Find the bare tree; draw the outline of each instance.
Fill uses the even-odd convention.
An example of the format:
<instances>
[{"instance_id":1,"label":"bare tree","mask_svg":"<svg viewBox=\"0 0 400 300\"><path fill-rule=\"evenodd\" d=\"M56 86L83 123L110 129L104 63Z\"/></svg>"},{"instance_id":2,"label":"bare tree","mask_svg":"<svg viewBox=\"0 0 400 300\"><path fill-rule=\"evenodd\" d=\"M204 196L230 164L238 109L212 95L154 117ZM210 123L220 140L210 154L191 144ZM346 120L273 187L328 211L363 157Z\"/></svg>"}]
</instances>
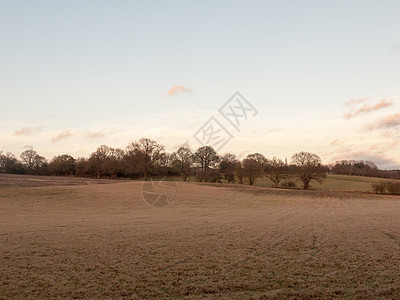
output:
<instances>
[{"instance_id":1,"label":"bare tree","mask_svg":"<svg viewBox=\"0 0 400 300\"><path fill-rule=\"evenodd\" d=\"M199 148L198 148L194 155L195 159L195 161L199 163L202 171L208 171L211 167L215 167L219 160L219 158L216 152L213 147L209 146L204 146Z\"/></svg>"},{"instance_id":2,"label":"bare tree","mask_svg":"<svg viewBox=\"0 0 400 300\"><path fill-rule=\"evenodd\" d=\"M270 161L269 161L267 166L265 175L268 179L272 181L274 185L274 187L278 187L280 182L287 177L286 173L285 172L285 164L282 160L275 157L272 157L274 158Z\"/></svg>"},{"instance_id":3,"label":"bare tree","mask_svg":"<svg viewBox=\"0 0 400 300\"><path fill-rule=\"evenodd\" d=\"M161 159L164 152L164 147L156 142L147 138L143 138L136 142L131 143L128 147L128 152L137 157L138 158L139 168L141 170L145 180L147 180L147 177L152 174L155 170Z\"/></svg>"},{"instance_id":4,"label":"bare tree","mask_svg":"<svg viewBox=\"0 0 400 300\"><path fill-rule=\"evenodd\" d=\"M76 175L81 176L88 176L92 175L90 168L89 161L87 158L79 157L76 161Z\"/></svg>"},{"instance_id":5,"label":"bare tree","mask_svg":"<svg viewBox=\"0 0 400 300\"><path fill-rule=\"evenodd\" d=\"M243 184L244 182L244 172L242 164L239 160L235 165L235 176L238 180L239 184Z\"/></svg>"},{"instance_id":6,"label":"bare tree","mask_svg":"<svg viewBox=\"0 0 400 300\"><path fill-rule=\"evenodd\" d=\"M112 148L110 147L107 152L106 155L105 161L103 163L104 170L107 175L114 179L118 177L122 172L123 171L123 167L122 163L123 163L124 154L125 154L123 150L118 148Z\"/></svg>"},{"instance_id":7,"label":"bare tree","mask_svg":"<svg viewBox=\"0 0 400 300\"><path fill-rule=\"evenodd\" d=\"M5 169L5 155L1 154L4 152L2 151L0 151L0 173L4 173L6 172Z\"/></svg>"},{"instance_id":8,"label":"bare tree","mask_svg":"<svg viewBox=\"0 0 400 300\"><path fill-rule=\"evenodd\" d=\"M235 181L235 168L238 161L235 155L230 153L228 153L221 157L219 167L220 171L224 178L226 184L227 183L234 183Z\"/></svg>"},{"instance_id":9,"label":"bare tree","mask_svg":"<svg viewBox=\"0 0 400 300\"><path fill-rule=\"evenodd\" d=\"M14 173L23 174L23 167L21 164L17 159L12 153L8 152L5 154L1 154L4 152L0 151L0 173Z\"/></svg>"},{"instance_id":10,"label":"bare tree","mask_svg":"<svg viewBox=\"0 0 400 300\"><path fill-rule=\"evenodd\" d=\"M260 173L263 174L268 163L268 161L263 154L259 153L252 153L254 154L250 154L245 158L247 159L251 159L255 161L256 161L259 166L260 170Z\"/></svg>"},{"instance_id":11,"label":"bare tree","mask_svg":"<svg viewBox=\"0 0 400 300\"><path fill-rule=\"evenodd\" d=\"M183 180L186 181L191 172L193 164L193 154L189 147L180 147L177 151L172 154L172 164L175 169L179 172Z\"/></svg>"},{"instance_id":12,"label":"bare tree","mask_svg":"<svg viewBox=\"0 0 400 300\"><path fill-rule=\"evenodd\" d=\"M305 190L309 188L309 184L311 180L315 180L321 184L326 177L325 169L321 163L321 158L317 155L312 153L306 152L300 152L293 155L291 159L292 163L297 169L297 175L299 179L303 182L303 187Z\"/></svg>"},{"instance_id":13,"label":"bare tree","mask_svg":"<svg viewBox=\"0 0 400 300\"><path fill-rule=\"evenodd\" d=\"M26 169L28 174L42 174L46 173L47 162L45 158L39 155L36 151L32 150L25 150L20 156L21 160L24 165Z\"/></svg>"},{"instance_id":14,"label":"bare tree","mask_svg":"<svg viewBox=\"0 0 400 300\"><path fill-rule=\"evenodd\" d=\"M105 171L105 163L109 154L111 148L105 145L100 145L102 146L98 147L96 151L91 154L88 161L89 168L91 173L98 178L100 178L104 176L106 172Z\"/></svg>"},{"instance_id":15,"label":"bare tree","mask_svg":"<svg viewBox=\"0 0 400 300\"><path fill-rule=\"evenodd\" d=\"M20 158L26 169L28 173L28 174L32 174L34 168L34 164L35 156L38 155L36 151L32 150L27 150L22 153L21 152Z\"/></svg>"},{"instance_id":16,"label":"bare tree","mask_svg":"<svg viewBox=\"0 0 400 300\"><path fill-rule=\"evenodd\" d=\"M243 160L243 171L244 177L246 177L250 185L254 185L256 179L262 175L263 169L262 163L261 161L254 158L254 156L250 155Z\"/></svg>"},{"instance_id":17,"label":"bare tree","mask_svg":"<svg viewBox=\"0 0 400 300\"><path fill-rule=\"evenodd\" d=\"M48 165L50 175L60 175L64 176L73 175L76 173L76 161L72 156L65 154L64 155L60 155L53 158L49 164L49 167Z\"/></svg>"}]
</instances>

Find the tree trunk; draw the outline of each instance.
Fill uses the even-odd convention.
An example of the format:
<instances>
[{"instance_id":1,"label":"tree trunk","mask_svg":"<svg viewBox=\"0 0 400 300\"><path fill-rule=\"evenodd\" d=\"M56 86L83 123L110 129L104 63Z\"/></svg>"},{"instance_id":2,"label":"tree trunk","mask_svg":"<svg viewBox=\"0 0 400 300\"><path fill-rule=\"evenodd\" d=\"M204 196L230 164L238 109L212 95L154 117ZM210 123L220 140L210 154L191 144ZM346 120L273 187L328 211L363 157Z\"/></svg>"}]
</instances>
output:
<instances>
[{"instance_id":1,"label":"tree trunk","mask_svg":"<svg viewBox=\"0 0 400 300\"><path fill-rule=\"evenodd\" d=\"M305 181L304 184L304 190L308 190L309 186L309 182L307 181Z\"/></svg>"}]
</instances>

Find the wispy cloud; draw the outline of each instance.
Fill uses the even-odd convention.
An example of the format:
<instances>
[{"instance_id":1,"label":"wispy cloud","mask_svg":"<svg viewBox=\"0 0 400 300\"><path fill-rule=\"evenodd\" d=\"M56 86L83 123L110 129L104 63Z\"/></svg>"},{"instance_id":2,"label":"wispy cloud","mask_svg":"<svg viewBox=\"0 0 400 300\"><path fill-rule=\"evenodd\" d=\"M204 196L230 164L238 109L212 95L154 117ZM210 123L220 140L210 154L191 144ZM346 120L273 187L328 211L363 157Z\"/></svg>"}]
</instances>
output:
<instances>
[{"instance_id":1,"label":"wispy cloud","mask_svg":"<svg viewBox=\"0 0 400 300\"><path fill-rule=\"evenodd\" d=\"M351 99L347 101L344 105L346 107L357 105L363 103L365 103L367 100L367 98L351 98Z\"/></svg>"},{"instance_id":2,"label":"wispy cloud","mask_svg":"<svg viewBox=\"0 0 400 300\"><path fill-rule=\"evenodd\" d=\"M68 139L68 138L72 137L72 133L68 130L65 130L61 132L54 138L52 140L53 143L58 142L62 140Z\"/></svg>"},{"instance_id":3,"label":"wispy cloud","mask_svg":"<svg viewBox=\"0 0 400 300\"><path fill-rule=\"evenodd\" d=\"M377 129L381 129L394 128L400 125L400 113L398 113L396 114L387 116L370 124L366 126L365 127L364 129L368 131Z\"/></svg>"},{"instance_id":4,"label":"wispy cloud","mask_svg":"<svg viewBox=\"0 0 400 300\"><path fill-rule=\"evenodd\" d=\"M270 134L278 132L282 130L281 128L274 128L269 130L268 130L266 134Z\"/></svg>"},{"instance_id":5,"label":"wispy cloud","mask_svg":"<svg viewBox=\"0 0 400 300\"><path fill-rule=\"evenodd\" d=\"M182 93L191 93L192 91L192 90L184 86L172 86L168 92L167 91L167 96L176 96Z\"/></svg>"},{"instance_id":6,"label":"wispy cloud","mask_svg":"<svg viewBox=\"0 0 400 300\"><path fill-rule=\"evenodd\" d=\"M331 141L330 145L335 146L336 146L340 145L344 143L345 142L338 139L335 139Z\"/></svg>"},{"instance_id":7,"label":"wispy cloud","mask_svg":"<svg viewBox=\"0 0 400 300\"><path fill-rule=\"evenodd\" d=\"M14 135L20 136L25 135L23 136L28 136L33 134L39 131L44 128L46 128L43 126L39 126L35 127L28 127L19 129L14 132Z\"/></svg>"},{"instance_id":8,"label":"wispy cloud","mask_svg":"<svg viewBox=\"0 0 400 300\"><path fill-rule=\"evenodd\" d=\"M87 135L88 138L93 139L106 137L106 132L105 134L104 130L99 130L101 131L93 132L89 132Z\"/></svg>"},{"instance_id":9,"label":"wispy cloud","mask_svg":"<svg viewBox=\"0 0 400 300\"><path fill-rule=\"evenodd\" d=\"M350 108L352 109L348 112L343 116L347 119L350 119L358 116L364 114L366 114L380 110L384 108L390 107L394 105L394 103L392 100L388 100L385 98L383 98L375 104L374 105L366 104L365 104L358 108Z\"/></svg>"}]
</instances>

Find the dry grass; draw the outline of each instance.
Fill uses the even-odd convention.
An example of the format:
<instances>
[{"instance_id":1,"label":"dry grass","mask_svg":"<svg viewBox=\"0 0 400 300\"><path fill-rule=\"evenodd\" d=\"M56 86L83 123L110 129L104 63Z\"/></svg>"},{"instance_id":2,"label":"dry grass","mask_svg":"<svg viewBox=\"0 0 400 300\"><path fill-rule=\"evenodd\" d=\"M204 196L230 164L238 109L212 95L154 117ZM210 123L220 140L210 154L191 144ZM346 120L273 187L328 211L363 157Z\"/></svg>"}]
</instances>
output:
<instances>
[{"instance_id":1,"label":"dry grass","mask_svg":"<svg viewBox=\"0 0 400 300\"><path fill-rule=\"evenodd\" d=\"M372 184L391 180L381 178L360 176L339 175L333 174L327 174L326 178L321 184L313 180L312 180L310 185L310 189L322 190L337 191L348 191L369 192L373 192ZM269 179L263 178L258 178L255 183L256 186L267 187L273 187L273 183ZM296 182L297 188L302 188L302 182L294 178L291 179Z\"/></svg>"},{"instance_id":2,"label":"dry grass","mask_svg":"<svg viewBox=\"0 0 400 300\"><path fill-rule=\"evenodd\" d=\"M0 186L0 298L97 298L130 299L146 298L283 299L333 298L362 299L394 299L400 296L400 197L352 194L323 191L287 191L255 187L203 185L177 182L177 196L168 207L149 207L143 200L141 194L142 182L124 182L101 185L97 184L62 186L23 187L14 182L13 186Z\"/></svg>"}]
</instances>

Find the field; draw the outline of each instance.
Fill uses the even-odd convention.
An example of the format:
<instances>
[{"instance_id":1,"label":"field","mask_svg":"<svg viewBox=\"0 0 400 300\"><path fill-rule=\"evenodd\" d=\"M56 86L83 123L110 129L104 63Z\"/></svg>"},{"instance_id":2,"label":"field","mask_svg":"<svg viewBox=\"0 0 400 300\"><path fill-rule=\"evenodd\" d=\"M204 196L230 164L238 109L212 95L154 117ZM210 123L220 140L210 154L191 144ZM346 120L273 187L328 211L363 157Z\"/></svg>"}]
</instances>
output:
<instances>
[{"instance_id":1,"label":"field","mask_svg":"<svg viewBox=\"0 0 400 300\"><path fill-rule=\"evenodd\" d=\"M298 190L283 190L235 185L220 185L175 182L156 186L154 195L150 185L137 181L121 181L0 175L0 299L17 298L104 298L108 299L173 298L196 299L307 299L311 298L370 299L394 299L400 296L400 197L338 192L323 190L304 191ZM167 196L156 198L166 191Z\"/></svg>"},{"instance_id":2,"label":"field","mask_svg":"<svg viewBox=\"0 0 400 300\"><path fill-rule=\"evenodd\" d=\"M369 192L373 192L371 184L380 182L389 180L380 178L359 176L340 175L332 174L327 174L327 177L321 184L315 181L311 181L310 189L322 190L335 191L348 191ZM273 186L272 182L267 179L263 178L259 178L255 184L256 186L271 187ZM302 183L299 181L295 181L297 188L302 188Z\"/></svg>"},{"instance_id":3,"label":"field","mask_svg":"<svg viewBox=\"0 0 400 300\"><path fill-rule=\"evenodd\" d=\"M315 181L311 181L310 189L317 190L336 191L359 192L364 192L373 193L372 184L377 183L388 181L394 181L387 179L373 177L355 176L343 175L331 174L327 174L326 178L321 184ZM268 179L264 177L256 179L255 186L264 187L273 187L273 183ZM182 181L181 177L169 177L165 178L161 177L158 177L157 180L176 181ZM302 190L302 182L294 178L290 179L295 182L297 188ZM193 177L189 180L196 181L196 177Z\"/></svg>"}]
</instances>

